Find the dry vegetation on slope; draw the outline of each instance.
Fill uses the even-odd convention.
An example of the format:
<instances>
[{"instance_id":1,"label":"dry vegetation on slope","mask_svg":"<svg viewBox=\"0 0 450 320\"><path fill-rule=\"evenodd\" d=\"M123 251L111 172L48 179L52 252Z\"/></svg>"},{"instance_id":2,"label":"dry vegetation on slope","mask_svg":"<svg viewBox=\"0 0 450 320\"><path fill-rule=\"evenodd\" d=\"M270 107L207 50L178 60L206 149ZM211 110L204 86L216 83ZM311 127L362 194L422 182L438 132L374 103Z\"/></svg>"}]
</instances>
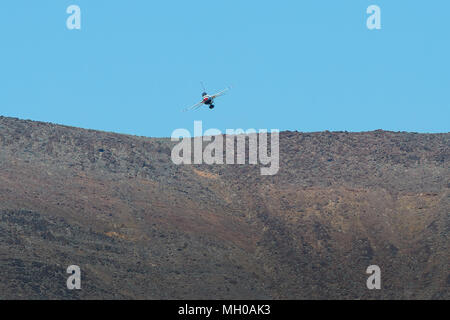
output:
<instances>
[{"instance_id":1,"label":"dry vegetation on slope","mask_svg":"<svg viewBox=\"0 0 450 320\"><path fill-rule=\"evenodd\" d=\"M0 266L2 274L0 298L64 299L93 298L204 299L208 298L277 299L361 298L376 299L449 299L449 287L450 139L450 134L421 134L378 131L361 133L331 132L310 133L284 132L280 133L280 172L273 176L261 176L257 165L174 165L170 158L172 143L169 139L145 138L0 117ZM82 291L66 290L66 267L72 264L80 265L82 272ZM382 272L382 290L367 291L365 269L372 264L380 265Z\"/></svg>"}]
</instances>

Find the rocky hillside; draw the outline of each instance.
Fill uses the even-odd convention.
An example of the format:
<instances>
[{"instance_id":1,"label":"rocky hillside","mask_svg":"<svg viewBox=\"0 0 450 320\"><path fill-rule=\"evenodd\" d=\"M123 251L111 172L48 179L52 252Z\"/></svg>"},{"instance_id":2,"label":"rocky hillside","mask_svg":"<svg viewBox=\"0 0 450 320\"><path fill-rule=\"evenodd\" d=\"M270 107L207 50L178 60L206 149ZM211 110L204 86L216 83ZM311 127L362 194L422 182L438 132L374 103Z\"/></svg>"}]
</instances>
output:
<instances>
[{"instance_id":1,"label":"rocky hillside","mask_svg":"<svg viewBox=\"0 0 450 320\"><path fill-rule=\"evenodd\" d=\"M357 133L339 132L302 133L296 132L280 132L280 170L275 176L261 176L258 165L174 165L171 160L171 149L175 143L167 139L155 139L88 130L45 123L0 117L0 265L2 276L0 283L0 299L363 299L449 299L450 153L450 134L424 134L378 131ZM382 290L367 290L365 268L374 264L381 267ZM68 265L79 265L82 273L82 289L70 291L66 287Z\"/></svg>"}]
</instances>

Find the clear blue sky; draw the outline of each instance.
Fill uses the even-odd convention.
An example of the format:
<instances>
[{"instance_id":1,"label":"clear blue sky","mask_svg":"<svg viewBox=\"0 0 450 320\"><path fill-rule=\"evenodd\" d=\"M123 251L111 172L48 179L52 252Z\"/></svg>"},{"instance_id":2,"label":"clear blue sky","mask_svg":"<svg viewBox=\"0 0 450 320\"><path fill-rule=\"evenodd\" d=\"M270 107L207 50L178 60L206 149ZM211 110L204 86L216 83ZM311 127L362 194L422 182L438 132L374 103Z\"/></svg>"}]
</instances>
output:
<instances>
[{"instance_id":1,"label":"clear blue sky","mask_svg":"<svg viewBox=\"0 0 450 320\"><path fill-rule=\"evenodd\" d=\"M423 132L450 132L450 1L371 0L249 1L235 0L218 1L80 0L13 0L1 0L0 5L0 115L9 116L95 129L147 136L169 136L175 128L186 128L193 132L193 120L203 120L203 128L244 128L313 131L330 130L365 131L378 129ZM181 113L182 109L199 101L201 92L200 81L204 81L210 94L231 84L235 88L217 102L213 112L206 108L190 113ZM382 29L370 31L366 26L366 8L372 4L380 5ZM67 30L66 25L66 9L71 3L81 7L81 30Z\"/></svg>"}]
</instances>

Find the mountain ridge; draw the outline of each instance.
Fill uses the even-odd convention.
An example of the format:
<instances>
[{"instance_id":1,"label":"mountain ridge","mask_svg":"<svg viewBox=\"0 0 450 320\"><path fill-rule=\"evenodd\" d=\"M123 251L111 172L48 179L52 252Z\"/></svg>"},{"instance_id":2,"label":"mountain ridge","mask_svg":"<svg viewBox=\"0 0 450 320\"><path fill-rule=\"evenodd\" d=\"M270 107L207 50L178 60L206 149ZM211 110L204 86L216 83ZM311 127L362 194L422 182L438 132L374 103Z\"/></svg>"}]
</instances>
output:
<instances>
[{"instance_id":1,"label":"mountain ridge","mask_svg":"<svg viewBox=\"0 0 450 320\"><path fill-rule=\"evenodd\" d=\"M10 118L0 117L0 265L7 279L0 284L1 298L62 299L110 298L115 299L221 299L408 299L449 299L448 249L450 168L450 133L428 134L384 131L303 133L288 131L280 132L280 170L275 176L260 176L259 165L174 165L171 160L171 150L175 143L168 138L147 138ZM73 264L80 265L82 272L82 290L70 291L65 288L67 276L64 269ZM383 286L381 290L367 290L365 269L372 264L381 265Z\"/></svg>"}]
</instances>

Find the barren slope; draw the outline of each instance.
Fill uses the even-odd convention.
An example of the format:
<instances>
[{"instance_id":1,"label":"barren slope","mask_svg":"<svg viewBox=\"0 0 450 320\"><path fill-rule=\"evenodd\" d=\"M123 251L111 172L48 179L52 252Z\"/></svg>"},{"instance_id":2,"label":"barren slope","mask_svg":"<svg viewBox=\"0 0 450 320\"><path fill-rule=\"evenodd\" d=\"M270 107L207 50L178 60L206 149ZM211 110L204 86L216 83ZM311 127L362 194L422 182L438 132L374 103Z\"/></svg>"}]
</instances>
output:
<instances>
[{"instance_id":1,"label":"barren slope","mask_svg":"<svg viewBox=\"0 0 450 320\"><path fill-rule=\"evenodd\" d=\"M280 136L280 172L274 176L261 176L257 165L174 165L170 158L172 144L170 140L138 137L0 117L0 266L2 274L0 298L151 298L174 299L239 298L310 299L327 298L350 299L360 298L381 299L430 298L449 299L449 284L450 134L421 134L378 131L361 133L333 132L312 133L282 132ZM73 264L80 265L82 272L82 291L66 290L66 267ZM382 272L382 290L367 291L365 269L372 264L380 265Z\"/></svg>"}]
</instances>

